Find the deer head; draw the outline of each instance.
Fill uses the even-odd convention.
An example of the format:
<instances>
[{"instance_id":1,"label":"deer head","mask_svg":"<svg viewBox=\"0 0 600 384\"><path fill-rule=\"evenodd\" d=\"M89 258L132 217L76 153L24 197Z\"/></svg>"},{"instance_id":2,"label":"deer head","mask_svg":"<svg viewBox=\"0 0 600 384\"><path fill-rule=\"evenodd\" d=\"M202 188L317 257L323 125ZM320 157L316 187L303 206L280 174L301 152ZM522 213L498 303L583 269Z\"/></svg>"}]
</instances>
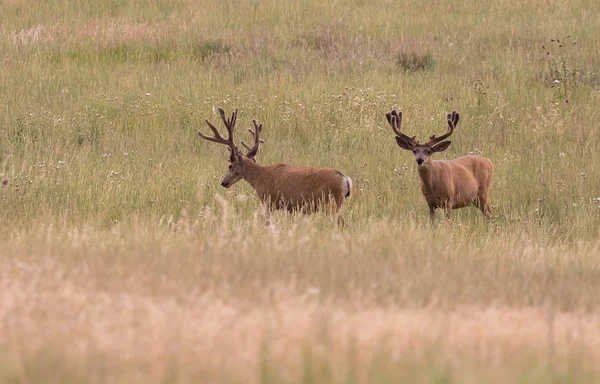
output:
<instances>
[{"instance_id":1,"label":"deer head","mask_svg":"<svg viewBox=\"0 0 600 384\"><path fill-rule=\"evenodd\" d=\"M428 167L431 155L436 152L441 152L447 149L452 141L443 141L452 134L459 121L459 114L455 111L447 114L448 128L446 133L439 137L433 135L427 143L421 145L414 137L410 137L401 132L402 112L393 111L385 115L391 127L396 134L396 143L402 148L413 152L416 162L419 167Z\"/></svg>"},{"instance_id":2,"label":"deer head","mask_svg":"<svg viewBox=\"0 0 600 384\"><path fill-rule=\"evenodd\" d=\"M199 136L206 140L226 145L228 146L230 153L229 165L228 170L220 184L227 189L241 179L245 178L246 173L244 161L248 160L255 161L255 157L263 140L260 139L260 134L262 131L262 125L253 120L255 130L247 129L253 135L254 143L252 147L241 140L241 144L248 150L245 155L239 150L234 141L234 130L237 119L238 108L233 112L231 118L227 118L223 109L219 107L218 109L222 120L227 130L228 134L227 139L223 138L219 133L216 127L206 119L205 121L214 134L212 137L205 135L200 131L197 132Z\"/></svg>"}]
</instances>

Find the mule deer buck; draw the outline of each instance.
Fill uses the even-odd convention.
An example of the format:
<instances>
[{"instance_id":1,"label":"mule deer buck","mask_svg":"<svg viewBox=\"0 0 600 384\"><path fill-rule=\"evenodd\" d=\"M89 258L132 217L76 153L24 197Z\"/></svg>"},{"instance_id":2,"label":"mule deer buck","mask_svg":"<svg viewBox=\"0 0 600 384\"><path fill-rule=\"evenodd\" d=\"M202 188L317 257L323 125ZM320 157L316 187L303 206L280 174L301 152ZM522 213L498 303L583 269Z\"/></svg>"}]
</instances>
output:
<instances>
[{"instance_id":1,"label":"mule deer buck","mask_svg":"<svg viewBox=\"0 0 600 384\"><path fill-rule=\"evenodd\" d=\"M493 170L493 163L488 159L480 156L470 155L451 160L431 160L430 156L436 152L441 152L447 149L452 141L442 141L451 136L459 121L459 114L455 111L447 114L448 129L446 133L439 137L431 136L427 143L421 145L414 137L410 137L401 132L402 113L394 110L386 114L387 119L396 136L396 142L403 149L410 151L414 154L421 183L422 193L429 207L431 223L433 226L436 208L444 208L446 219L450 219L452 209L462 208L473 204L479 208L486 219L492 218L488 200Z\"/></svg>"},{"instance_id":2,"label":"mule deer buck","mask_svg":"<svg viewBox=\"0 0 600 384\"><path fill-rule=\"evenodd\" d=\"M323 207L330 206L334 209L338 225L343 228L344 222L341 212L342 203L350 196L352 185L352 180L340 172L330 168L300 167L282 164L263 166L257 164L255 158L263 141L259 138L262 131L262 125L253 120L254 130L248 129L253 139L252 147L241 140L241 144L248 150L243 155L234 142L234 129L237 121L238 109L233 112L231 118L227 118L223 109L219 108L219 113L228 133L228 137L224 138L220 135L216 127L206 119L205 121L215 136L207 136L198 130L198 135L206 140L227 145L230 151L229 168L220 184L227 189L241 179L246 180L255 190L258 196L267 209L269 215L273 209L283 209L290 212L294 211L313 212Z\"/></svg>"}]
</instances>

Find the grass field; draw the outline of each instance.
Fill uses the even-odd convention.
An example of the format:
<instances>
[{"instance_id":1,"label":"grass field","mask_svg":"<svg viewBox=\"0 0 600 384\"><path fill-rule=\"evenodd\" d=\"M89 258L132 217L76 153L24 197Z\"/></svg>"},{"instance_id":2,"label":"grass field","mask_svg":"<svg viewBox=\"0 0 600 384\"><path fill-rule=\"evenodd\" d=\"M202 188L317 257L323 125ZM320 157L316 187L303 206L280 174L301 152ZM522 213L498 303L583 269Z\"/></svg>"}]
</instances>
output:
<instances>
[{"instance_id":1,"label":"grass field","mask_svg":"<svg viewBox=\"0 0 600 384\"><path fill-rule=\"evenodd\" d=\"M0 257L0 382L15 383L413 383L600 382L600 69L600 5L587 1L404 1L276 1L107 0L98 2L9 0L0 3L0 176L9 182L1 186ZM258 199L244 181L227 190L218 185L227 168L227 150L197 137L206 117L216 123L219 105L229 112L239 106L238 137L245 140L253 117L265 125L258 162L333 167L354 179L353 195L345 208L346 228L339 230L326 215L276 215L273 227L265 226ZM488 157L495 164L491 200L494 217L488 224L474 207L454 211L453 220L431 227L412 154L398 148L384 115L394 107L404 111L404 131L423 139L446 130L445 113L457 109L462 117L448 150L434 158L452 158L472 153Z\"/></svg>"}]
</instances>

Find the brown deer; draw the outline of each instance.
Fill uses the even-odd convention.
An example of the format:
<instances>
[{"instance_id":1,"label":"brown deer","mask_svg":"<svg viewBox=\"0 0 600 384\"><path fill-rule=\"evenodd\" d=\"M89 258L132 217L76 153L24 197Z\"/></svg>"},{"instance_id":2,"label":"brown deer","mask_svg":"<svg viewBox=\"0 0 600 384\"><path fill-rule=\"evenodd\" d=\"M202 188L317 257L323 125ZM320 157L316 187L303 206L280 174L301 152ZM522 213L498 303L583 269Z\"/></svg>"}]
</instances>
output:
<instances>
[{"instance_id":1,"label":"brown deer","mask_svg":"<svg viewBox=\"0 0 600 384\"><path fill-rule=\"evenodd\" d=\"M488 201L489 191L492 179L493 165L489 159L479 156L466 156L451 160L431 160L430 156L436 152L441 152L447 149L452 141L442 141L451 136L459 121L459 114L455 111L447 114L448 128L447 132L439 137L431 136L429 141L425 144L421 144L413 137L408 136L401 132L402 113L394 110L386 114L387 119L396 136L396 142L403 149L412 151L416 159L418 172L420 177L422 193L429 206L430 219L433 226L436 208L444 208L446 219L450 219L452 209L462 208L473 204L479 208L486 219L491 218L491 212Z\"/></svg>"},{"instance_id":2,"label":"brown deer","mask_svg":"<svg viewBox=\"0 0 600 384\"><path fill-rule=\"evenodd\" d=\"M262 166L256 162L255 157L263 140L260 139L262 125L253 120L254 130L248 129L253 139L252 147L242 141L240 142L247 150L246 154L242 154L234 142L234 130L237 119L238 109L233 112L231 118L227 118L223 109L219 108L219 113L228 133L227 140L221 136L215 126L206 119L205 121L214 134L213 138L198 131L198 135L206 140L227 145L230 151L229 168L220 184L227 189L241 179L246 180L255 190L258 196L265 206L269 215L273 209L283 209L289 211L313 212L323 207L332 206L337 217L337 222L341 228L344 224L344 220L341 214L341 208L344 201L350 196L352 185L352 180L337 170L326 168L300 167L282 164Z\"/></svg>"}]
</instances>

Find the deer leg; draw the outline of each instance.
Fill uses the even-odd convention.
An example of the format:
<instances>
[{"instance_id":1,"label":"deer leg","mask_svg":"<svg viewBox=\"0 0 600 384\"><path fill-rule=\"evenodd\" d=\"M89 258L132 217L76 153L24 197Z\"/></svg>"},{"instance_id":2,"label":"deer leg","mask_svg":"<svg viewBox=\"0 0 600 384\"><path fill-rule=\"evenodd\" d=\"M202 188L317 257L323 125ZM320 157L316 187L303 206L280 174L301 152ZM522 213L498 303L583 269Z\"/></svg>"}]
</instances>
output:
<instances>
[{"instance_id":1,"label":"deer leg","mask_svg":"<svg viewBox=\"0 0 600 384\"><path fill-rule=\"evenodd\" d=\"M486 220L491 220L492 218L492 214L491 209L487 203L486 203L484 215L485 215Z\"/></svg>"},{"instance_id":2,"label":"deer leg","mask_svg":"<svg viewBox=\"0 0 600 384\"><path fill-rule=\"evenodd\" d=\"M449 221L451 220L453 203L450 201L446 201L445 205L444 203L444 207L445 217L448 222Z\"/></svg>"},{"instance_id":3,"label":"deer leg","mask_svg":"<svg viewBox=\"0 0 600 384\"><path fill-rule=\"evenodd\" d=\"M430 204L429 209L430 221L432 226L434 226L435 211L435 207L431 205Z\"/></svg>"},{"instance_id":4,"label":"deer leg","mask_svg":"<svg viewBox=\"0 0 600 384\"><path fill-rule=\"evenodd\" d=\"M486 220L490 220L492 215L491 210L489 206L487 197L488 196L484 195L478 198L478 208L479 208L486 219Z\"/></svg>"},{"instance_id":5,"label":"deer leg","mask_svg":"<svg viewBox=\"0 0 600 384\"><path fill-rule=\"evenodd\" d=\"M338 228L343 229L345 224L345 221L343 217L342 212L341 205L336 202L338 201L334 201L335 205L335 206L331 208L330 214L333 222L333 219L335 216Z\"/></svg>"},{"instance_id":6,"label":"deer leg","mask_svg":"<svg viewBox=\"0 0 600 384\"><path fill-rule=\"evenodd\" d=\"M345 225L345 221L343 215L343 206L344 198L340 196L334 200L335 204L335 214L337 217L337 224L340 229L343 229Z\"/></svg>"},{"instance_id":7,"label":"deer leg","mask_svg":"<svg viewBox=\"0 0 600 384\"><path fill-rule=\"evenodd\" d=\"M473 199L473 205L476 207L485 215L485 203L481 196L476 197L478 198Z\"/></svg>"},{"instance_id":8,"label":"deer leg","mask_svg":"<svg viewBox=\"0 0 600 384\"><path fill-rule=\"evenodd\" d=\"M490 220L492 218L492 214L491 209L487 201L487 199L484 204L483 202L481 209L483 214L487 220Z\"/></svg>"}]
</instances>

